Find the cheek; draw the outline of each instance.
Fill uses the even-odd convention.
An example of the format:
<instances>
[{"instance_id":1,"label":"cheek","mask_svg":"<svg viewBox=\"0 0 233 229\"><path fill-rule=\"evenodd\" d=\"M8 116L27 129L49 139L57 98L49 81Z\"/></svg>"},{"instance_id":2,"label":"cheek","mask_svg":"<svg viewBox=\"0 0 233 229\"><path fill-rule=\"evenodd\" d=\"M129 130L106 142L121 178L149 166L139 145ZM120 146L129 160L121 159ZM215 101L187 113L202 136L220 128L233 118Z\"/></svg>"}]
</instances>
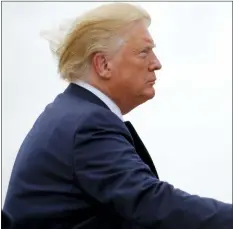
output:
<instances>
[{"instance_id":1,"label":"cheek","mask_svg":"<svg viewBox=\"0 0 233 229\"><path fill-rule=\"evenodd\" d=\"M138 92L142 90L145 86L148 76L148 71L143 67L136 66L129 71L126 71L122 74L124 74L124 79L125 85L128 89L130 93L130 91Z\"/></svg>"},{"instance_id":2,"label":"cheek","mask_svg":"<svg viewBox=\"0 0 233 229\"><path fill-rule=\"evenodd\" d=\"M121 57L123 58L119 58L115 59L111 73L114 79L113 80L115 85L119 85L122 89L124 88L128 90L128 92L137 91L144 87L147 79L148 73L147 61L145 60L134 58L135 59L130 58L130 59Z\"/></svg>"},{"instance_id":3,"label":"cheek","mask_svg":"<svg viewBox=\"0 0 233 229\"><path fill-rule=\"evenodd\" d=\"M137 76L143 79L146 79L148 75L148 61L145 59L143 59L139 61L138 64L135 65L134 70L135 70L135 74L139 75Z\"/></svg>"}]
</instances>

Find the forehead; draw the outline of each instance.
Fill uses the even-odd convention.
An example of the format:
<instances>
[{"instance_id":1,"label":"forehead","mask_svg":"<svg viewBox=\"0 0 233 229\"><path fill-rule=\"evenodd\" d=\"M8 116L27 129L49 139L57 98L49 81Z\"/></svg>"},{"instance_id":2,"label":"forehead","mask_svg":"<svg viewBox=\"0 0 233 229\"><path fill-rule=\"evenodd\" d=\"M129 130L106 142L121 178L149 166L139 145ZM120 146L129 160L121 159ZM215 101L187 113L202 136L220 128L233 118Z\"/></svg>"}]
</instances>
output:
<instances>
[{"instance_id":1,"label":"forehead","mask_svg":"<svg viewBox=\"0 0 233 229\"><path fill-rule=\"evenodd\" d=\"M143 41L147 44L149 44L153 47L155 47L155 44L153 38L150 36L142 38L142 42Z\"/></svg>"},{"instance_id":2,"label":"forehead","mask_svg":"<svg viewBox=\"0 0 233 229\"><path fill-rule=\"evenodd\" d=\"M129 31L128 36L128 42L127 42L130 46L141 45L149 45L153 47L155 46L154 41L147 27L143 24L140 24L136 25Z\"/></svg>"}]
</instances>

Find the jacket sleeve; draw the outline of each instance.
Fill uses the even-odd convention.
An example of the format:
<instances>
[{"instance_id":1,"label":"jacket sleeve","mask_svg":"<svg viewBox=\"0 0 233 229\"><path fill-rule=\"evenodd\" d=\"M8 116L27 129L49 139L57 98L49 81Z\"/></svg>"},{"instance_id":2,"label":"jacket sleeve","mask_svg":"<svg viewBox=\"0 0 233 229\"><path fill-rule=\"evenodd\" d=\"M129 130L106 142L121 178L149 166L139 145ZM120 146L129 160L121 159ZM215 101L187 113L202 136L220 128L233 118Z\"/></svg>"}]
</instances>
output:
<instances>
[{"instance_id":1,"label":"jacket sleeve","mask_svg":"<svg viewBox=\"0 0 233 229\"><path fill-rule=\"evenodd\" d=\"M165 182L160 181L154 177L148 166L142 162L134 148L127 139L127 131L119 120L108 113L93 114L82 121L83 125L76 132L74 147L74 160L76 181L82 190L92 198L109 208L119 213L122 217L148 229L232 229L233 223L233 219L232 204L228 204L209 198L202 198L198 196L192 195L175 188L171 185Z\"/></svg>"}]
</instances>

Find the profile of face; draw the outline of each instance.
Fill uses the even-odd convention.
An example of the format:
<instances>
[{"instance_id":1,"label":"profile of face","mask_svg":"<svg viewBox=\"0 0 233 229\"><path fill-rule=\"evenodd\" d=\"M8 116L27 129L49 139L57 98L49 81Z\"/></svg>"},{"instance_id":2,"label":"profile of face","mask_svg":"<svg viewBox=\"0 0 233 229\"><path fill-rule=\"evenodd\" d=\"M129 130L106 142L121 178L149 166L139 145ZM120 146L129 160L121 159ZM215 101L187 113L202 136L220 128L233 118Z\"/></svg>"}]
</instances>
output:
<instances>
[{"instance_id":1,"label":"profile of face","mask_svg":"<svg viewBox=\"0 0 233 229\"><path fill-rule=\"evenodd\" d=\"M106 71L102 71L105 72L107 90L106 88L108 94L116 103L120 108L123 114L127 113L139 105L154 97L155 93L154 86L156 79L155 71L161 69L161 64L156 56L153 51L154 43L148 30L144 23L137 23L128 31L126 37L126 41L120 49L116 53L113 57L107 60L104 66Z\"/></svg>"}]
</instances>

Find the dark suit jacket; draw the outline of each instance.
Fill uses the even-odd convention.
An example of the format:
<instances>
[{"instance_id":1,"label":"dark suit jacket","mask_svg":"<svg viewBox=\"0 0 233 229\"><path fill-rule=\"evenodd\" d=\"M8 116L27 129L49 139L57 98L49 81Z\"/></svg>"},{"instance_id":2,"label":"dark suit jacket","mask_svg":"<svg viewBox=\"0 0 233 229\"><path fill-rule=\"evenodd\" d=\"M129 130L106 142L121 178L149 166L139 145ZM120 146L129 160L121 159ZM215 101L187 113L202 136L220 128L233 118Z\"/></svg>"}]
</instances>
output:
<instances>
[{"instance_id":1,"label":"dark suit jacket","mask_svg":"<svg viewBox=\"0 0 233 229\"><path fill-rule=\"evenodd\" d=\"M52 229L64 228L69 229L140 229L144 228L153 229L232 229L232 205L205 198L190 195L177 189L165 182L160 181L150 156L130 123L124 123L98 98L90 92L74 84L70 84L66 90L56 98L54 102L48 105L45 110L39 117L25 139L18 153L13 169L5 202L4 209L13 217L15 228Z\"/></svg>"},{"instance_id":2,"label":"dark suit jacket","mask_svg":"<svg viewBox=\"0 0 233 229\"><path fill-rule=\"evenodd\" d=\"M10 215L6 212L2 210L1 211L1 228L4 229L11 229L12 227L12 220Z\"/></svg>"}]
</instances>

